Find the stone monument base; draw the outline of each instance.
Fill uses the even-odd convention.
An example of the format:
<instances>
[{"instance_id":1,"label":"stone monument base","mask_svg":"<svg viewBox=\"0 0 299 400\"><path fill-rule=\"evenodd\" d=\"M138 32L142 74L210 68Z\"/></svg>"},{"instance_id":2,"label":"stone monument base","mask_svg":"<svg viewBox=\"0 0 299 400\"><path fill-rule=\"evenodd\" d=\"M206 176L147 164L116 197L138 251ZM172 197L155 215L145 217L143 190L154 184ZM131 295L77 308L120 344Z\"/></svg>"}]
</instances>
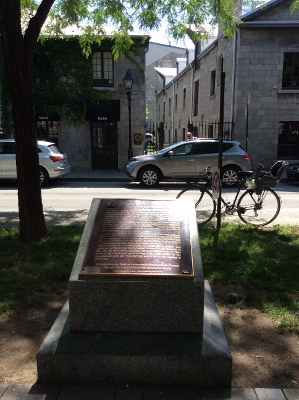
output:
<instances>
[{"instance_id":1,"label":"stone monument base","mask_svg":"<svg viewBox=\"0 0 299 400\"><path fill-rule=\"evenodd\" d=\"M203 333L189 332L76 332L70 330L69 313L69 303L66 303L43 343L37 355L38 383L44 383L116 384L145 385L194 386L205 387L231 387L232 360L230 351L209 284L206 280L204 287L204 308Z\"/></svg>"}]
</instances>

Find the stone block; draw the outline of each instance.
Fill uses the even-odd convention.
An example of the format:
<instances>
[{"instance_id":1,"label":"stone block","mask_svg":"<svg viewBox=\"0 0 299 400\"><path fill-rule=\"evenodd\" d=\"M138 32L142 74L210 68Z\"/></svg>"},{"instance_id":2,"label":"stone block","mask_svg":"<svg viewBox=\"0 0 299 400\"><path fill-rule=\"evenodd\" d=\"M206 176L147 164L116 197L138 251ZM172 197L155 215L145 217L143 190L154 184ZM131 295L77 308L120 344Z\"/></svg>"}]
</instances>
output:
<instances>
[{"instance_id":1,"label":"stone block","mask_svg":"<svg viewBox=\"0 0 299 400\"><path fill-rule=\"evenodd\" d=\"M74 332L70 330L69 315L69 302L66 303L42 345L37 355L38 383L54 382L68 384L133 384L179 386L222 387L231 387L232 358L209 284L205 280L205 297L203 333L163 332L158 333L152 332Z\"/></svg>"},{"instance_id":2,"label":"stone block","mask_svg":"<svg viewBox=\"0 0 299 400\"><path fill-rule=\"evenodd\" d=\"M69 283L70 317L71 331L91 331L168 332L202 332L203 320L204 292L204 282L199 244L199 240L193 204L187 202L183 216L188 220L189 231L187 241L188 252L192 251L191 260L194 270L193 278L183 276L179 274L168 276L153 274L149 276L141 272L136 275L119 274L86 276L81 274L83 261L87 253L93 229L98 222L96 218L101 200L94 198L82 237ZM146 207L142 202L138 202L139 207ZM167 201L166 205L172 205L174 201ZM137 225L138 215L135 216Z\"/></svg>"}]
</instances>

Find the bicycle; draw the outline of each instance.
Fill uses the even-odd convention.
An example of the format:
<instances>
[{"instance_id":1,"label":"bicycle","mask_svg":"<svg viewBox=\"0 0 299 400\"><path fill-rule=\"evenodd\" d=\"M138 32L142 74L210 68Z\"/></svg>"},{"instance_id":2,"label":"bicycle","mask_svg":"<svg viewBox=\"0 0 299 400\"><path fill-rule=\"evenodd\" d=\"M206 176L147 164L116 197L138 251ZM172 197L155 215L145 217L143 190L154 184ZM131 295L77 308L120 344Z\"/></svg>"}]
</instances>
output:
<instances>
[{"instance_id":1,"label":"bicycle","mask_svg":"<svg viewBox=\"0 0 299 400\"><path fill-rule=\"evenodd\" d=\"M238 179L239 185L233 202L227 202L223 197L219 198L226 214L231 215L237 213L242 222L256 226L264 226L275 220L279 213L281 208L281 200L279 195L272 189L280 180L288 165L286 161L278 161L271 167L270 172L266 172L262 163L254 174L253 171L240 171ZM197 222L202 224L211 221L216 212L216 202L213 198L211 191L212 177L212 172L208 166L206 172L207 177L204 183L194 183L180 192L175 198L188 197L193 199L195 207ZM243 184L247 187L244 193L240 195Z\"/></svg>"}]
</instances>

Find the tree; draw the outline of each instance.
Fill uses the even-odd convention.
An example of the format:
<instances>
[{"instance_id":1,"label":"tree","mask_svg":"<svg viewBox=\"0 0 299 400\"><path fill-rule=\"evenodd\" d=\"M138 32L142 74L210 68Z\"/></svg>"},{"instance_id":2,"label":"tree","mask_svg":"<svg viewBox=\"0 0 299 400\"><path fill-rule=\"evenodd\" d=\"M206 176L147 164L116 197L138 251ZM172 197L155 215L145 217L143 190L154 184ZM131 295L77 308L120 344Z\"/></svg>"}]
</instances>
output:
<instances>
[{"instance_id":1,"label":"tree","mask_svg":"<svg viewBox=\"0 0 299 400\"><path fill-rule=\"evenodd\" d=\"M20 233L20 239L25 242L38 240L47 235L47 230L44 218L41 191L39 180L39 169L34 116L34 108L31 78L31 69L36 43L44 35L62 35L63 29L73 24L80 26L82 33L80 41L83 53L87 56L91 53L91 45L95 42L100 43L103 38L107 37L106 30L108 25L114 29L111 35L114 44L112 49L115 59L128 51L132 43L129 33L133 31L134 24L138 23L140 29L158 29L163 19L167 18L168 26L168 33L176 39L182 38L187 34L195 42L209 35L206 23L221 23L223 32L229 35L233 33L236 27L235 8L235 0L165 0L161 2L156 0L150 2L146 0L128 0L124 2L120 0L40 0L0 0L0 31L4 64L6 69L11 97L14 128L14 135L16 143L16 158L18 182L18 190Z\"/></svg>"}]
</instances>

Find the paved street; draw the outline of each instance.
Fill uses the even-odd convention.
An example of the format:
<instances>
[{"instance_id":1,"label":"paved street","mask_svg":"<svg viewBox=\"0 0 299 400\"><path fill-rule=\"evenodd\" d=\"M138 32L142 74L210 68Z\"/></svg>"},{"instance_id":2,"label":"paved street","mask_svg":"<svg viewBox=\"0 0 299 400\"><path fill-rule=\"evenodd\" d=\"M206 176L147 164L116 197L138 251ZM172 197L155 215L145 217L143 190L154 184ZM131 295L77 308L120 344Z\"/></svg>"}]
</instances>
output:
<instances>
[{"instance_id":1,"label":"paved street","mask_svg":"<svg viewBox=\"0 0 299 400\"><path fill-rule=\"evenodd\" d=\"M42 189L42 196L46 223L55 224L85 223L91 203L93 198L161 199L166 200L175 199L180 190L187 185L184 183L162 183L155 189L142 188L139 183L132 182L84 181L61 179L63 180L51 182L50 185ZM277 185L275 189L281 197L282 201L282 207L279 215L272 225L279 224L299 224L299 204L298 200L299 184L287 182L282 182ZM0 227L15 226L18 222L18 208L17 189L15 183L8 183L0 182L0 198L1 202L0 219ZM223 189L222 194L231 201L235 195L236 189ZM225 215L225 221L240 222L239 217Z\"/></svg>"}]
</instances>

